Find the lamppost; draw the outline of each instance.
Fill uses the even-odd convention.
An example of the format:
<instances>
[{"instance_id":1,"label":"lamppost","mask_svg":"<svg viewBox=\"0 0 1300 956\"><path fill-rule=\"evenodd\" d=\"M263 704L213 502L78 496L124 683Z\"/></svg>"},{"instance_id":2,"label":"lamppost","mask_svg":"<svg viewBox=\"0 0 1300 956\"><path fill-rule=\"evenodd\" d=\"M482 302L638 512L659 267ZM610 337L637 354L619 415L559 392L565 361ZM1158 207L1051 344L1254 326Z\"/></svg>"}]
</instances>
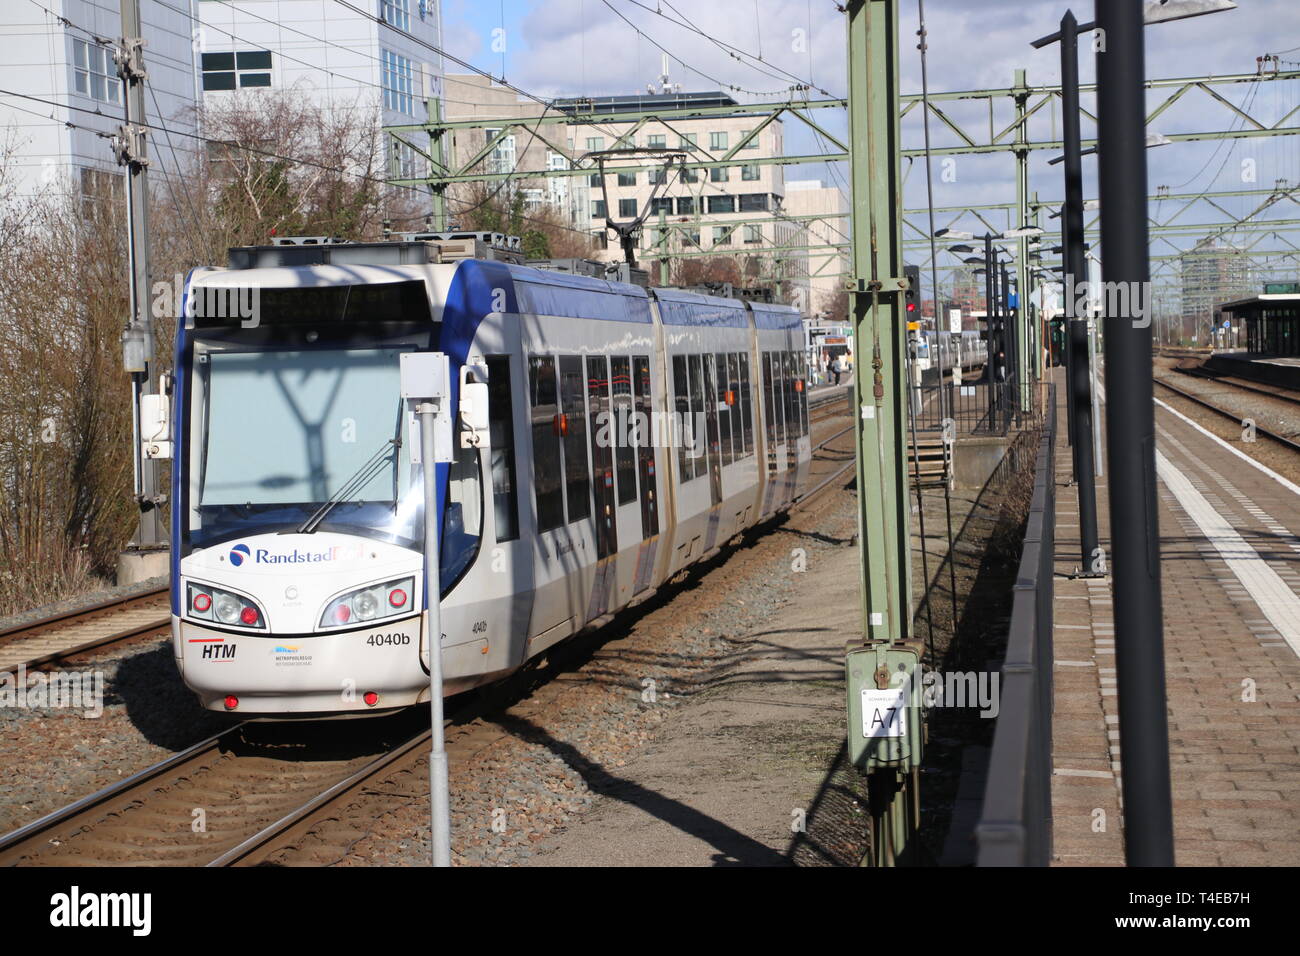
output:
<instances>
[{"instance_id":1,"label":"lamppost","mask_svg":"<svg viewBox=\"0 0 1300 956\"><path fill-rule=\"evenodd\" d=\"M989 383L990 399L990 417L995 416L1005 396L1001 394L1009 375L1017 374L1007 342L1010 331L1003 327L1008 319L1001 300L1007 287L1003 281L1001 294L998 290L999 259L993 245L994 241L1042 236L1043 230L1035 225L996 233L989 232L980 237L968 232L944 228L933 233L937 237L961 240L982 240L984 244L983 258L973 257L964 261L984 263L986 280L986 317L988 332L989 363L986 367L986 379ZM953 252L973 252L974 248L960 243L949 248ZM1005 364L999 364L999 354ZM1024 314L1018 310L1018 317Z\"/></svg>"},{"instance_id":2,"label":"lamppost","mask_svg":"<svg viewBox=\"0 0 1300 956\"><path fill-rule=\"evenodd\" d=\"M1058 40L1068 45L1076 33L1097 28L1101 40L1096 44L1099 181L1102 209L1101 242L1105 251L1103 279L1107 286L1126 288L1130 295L1107 297L1130 303L1126 314L1106 314L1105 346L1108 371L1107 438L1109 456L1114 610L1121 751L1124 756L1123 788L1126 862L1135 866L1173 866L1174 854L1163 643L1162 598L1155 474L1154 406L1149 308L1145 305L1150 285L1147 197L1144 25L1236 8L1232 0L1149 0L1142 9L1130 0L1095 0L1096 22L1073 28L1071 13L1062 22L1062 32L1034 42L1036 48ZM1081 221L1074 240L1073 218L1081 206L1067 200L1067 251L1072 241L1079 255L1066 263L1067 276L1082 272ZM1063 58L1062 91L1066 122L1077 122L1078 107L1065 106L1066 88L1077 87L1077 61L1072 84L1064 74L1070 67ZM1089 443L1084 435L1076 435L1076 447ZM1066 148L1067 175L1073 152Z\"/></svg>"}]
</instances>

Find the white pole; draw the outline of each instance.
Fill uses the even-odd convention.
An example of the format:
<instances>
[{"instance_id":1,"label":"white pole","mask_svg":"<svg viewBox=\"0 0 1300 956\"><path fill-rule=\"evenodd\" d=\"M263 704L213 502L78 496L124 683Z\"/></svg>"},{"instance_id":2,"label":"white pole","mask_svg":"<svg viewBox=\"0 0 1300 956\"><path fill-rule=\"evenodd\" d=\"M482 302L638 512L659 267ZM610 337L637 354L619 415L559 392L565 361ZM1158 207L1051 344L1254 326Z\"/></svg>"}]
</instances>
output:
<instances>
[{"instance_id":1,"label":"white pole","mask_svg":"<svg viewBox=\"0 0 1300 956\"><path fill-rule=\"evenodd\" d=\"M431 723L430 781L432 858L434 867L451 867L450 833L449 778L443 727L443 669L440 612L440 573L438 523L436 500L435 419L438 409L436 404L427 401L419 404L416 409L420 419L424 493L425 557L427 586L426 601L427 633L429 637Z\"/></svg>"}]
</instances>

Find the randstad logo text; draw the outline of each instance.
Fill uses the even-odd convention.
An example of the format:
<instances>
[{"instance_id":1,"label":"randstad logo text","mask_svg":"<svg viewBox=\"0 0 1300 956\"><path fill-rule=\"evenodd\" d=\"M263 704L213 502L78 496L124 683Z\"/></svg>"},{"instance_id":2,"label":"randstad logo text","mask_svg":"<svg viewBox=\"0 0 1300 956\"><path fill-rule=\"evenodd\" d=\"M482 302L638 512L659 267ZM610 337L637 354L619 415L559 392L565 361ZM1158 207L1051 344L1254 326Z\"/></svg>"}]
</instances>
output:
<instances>
[{"instance_id":1,"label":"randstad logo text","mask_svg":"<svg viewBox=\"0 0 1300 956\"><path fill-rule=\"evenodd\" d=\"M230 563L239 568L247 559L257 564L297 564L320 563L359 558L363 552L360 547L340 545L317 551L303 551L295 549L286 553L272 553L269 549L259 548L254 551L244 544L237 544L229 552Z\"/></svg>"}]
</instances>

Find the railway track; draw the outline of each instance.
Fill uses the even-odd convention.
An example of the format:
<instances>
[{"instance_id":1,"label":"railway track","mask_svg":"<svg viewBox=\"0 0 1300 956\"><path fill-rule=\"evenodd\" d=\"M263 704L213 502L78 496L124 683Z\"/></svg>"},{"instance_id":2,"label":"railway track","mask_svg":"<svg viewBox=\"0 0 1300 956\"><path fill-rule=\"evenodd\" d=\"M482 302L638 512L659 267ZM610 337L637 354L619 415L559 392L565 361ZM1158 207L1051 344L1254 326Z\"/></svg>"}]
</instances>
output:
<instances>
[{"instance_id":1,"label":"railway track","mask_svg":"<svg viewBox=\"0 0 1300 956\"><path fill-rule=\"evenodd\" d=\"M250 865L261 861L279 845L275 838L289 835L296 824L321 811L427 741L429 731L416 728L416 713L374 719L390 723L381 729L371 722L304 724L241 724L196 744L151 767L0 838L0 865L218 865Z\"/></svg>"},{"instance_id":2,"label":"railway track","mask_svg":"<svg viewBox=\"0 0 1300 956\"><path fill-rule=\"evenodd\" d=\"M417 792L424 777L415 773L428 749L430 730L419 726L424 710L418 707L400 715L361 721L284 724L241 723L83 799L0 837L0 865L88 865L245 866L280 862L287 853L297 862L328 862L300 849L319 830L337 822L347 804L368 792L410 789L392 781L405 777ZM511 733L494 722L477 720L486 705L484 698L476 697L449 713L444 729L449 760L465 760ZM856 464L851 455L845 463L832 462L829 472L795 502L795 511L809 506ZM849 425L819 440L813 452L820 452L854 429ZM346 836L327 845L347 844Z\"/></svg>"},{"instance_id":3,"label":"railway track","mask_svg":"<svg viewBox=\"0 0 1300 956\"><path fill-rule=\"evenodd\" d=\"M1198 369L1180 369L1176 371L1188 376L1228 386L1239 390L1258 394L1294 405L1300 406L1300 395L1288 394L1280 386L1278 391L1260 387L1256 384L1241 380L1232 376L1221 376Z\"/></svg>"},{"instance_id":4,"label":"railway track","mask_svg":"<svg viewBox=\"0 0 1300 956\"><path fill-rule=\"evenodd\" d=\"M125 598L114 598L0 631L0 672L11 672L23 667L30 671L84 653L136 638L162 633L170 627L169 588L161 587Z\"/></svg>"},{"instance_id":5,"label":"railway track","mask_svg":"<svg viewBox=\"0 0 1300 956\"><path fill-rule=\"evenodd\" d=\"M848 413L849 390L846 386L842 392L819 397L816 402L809 401L809 423L811 424L824 421Z\"/></svg>"},{"instance_id":6,"label":"railway track","mask_svg":"<svg viewBox=\"0 0 1300 956\"><path fill-rule=\"evenodd\" d=\"M1238 413L1227 410L1204 399L1176 387L1156 377L1155 384L1172 392L1184 399L1216 413L1240 425L1243 417ZM1263 436L1293 451L1300 452L1300 442L1256 424L1255 433Z\"/></svg>"}]
</instances>

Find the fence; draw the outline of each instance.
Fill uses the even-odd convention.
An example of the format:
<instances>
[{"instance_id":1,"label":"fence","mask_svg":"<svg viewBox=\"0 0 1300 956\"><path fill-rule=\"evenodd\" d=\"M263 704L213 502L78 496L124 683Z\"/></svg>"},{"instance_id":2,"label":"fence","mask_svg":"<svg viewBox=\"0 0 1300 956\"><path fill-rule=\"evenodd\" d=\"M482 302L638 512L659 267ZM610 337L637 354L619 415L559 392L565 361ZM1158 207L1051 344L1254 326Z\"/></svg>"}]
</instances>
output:
<instances>
[{"instance_id":1,"label":"fence","mask_svg":"<svg viewBox=\"0 0 1300 956\"><path fill-rule=\"evenodd\" d=\"M909 390L909 406L917 431L942 430L944 419L952 419L955 430L953 437L964 435L1004 436L1013 430L1035 426L1042 416L1048 383L1038 383L1023 392L1015 382L980 383L957 386L947 383L916 387Z\"/></svg>"},{"instance_id":2,"label":"fence","mask_svg":"<svg viewBox=\"0 0 1300 956\"><path fill-rule=\"evenodd\" d=\"M1001 671L1001 699L989 764L981 818L976 828L978 866L1047 866L1051 857L1052 816L1051 797L1052 757L1053 665L1052 633L1053 621L1056 403L1055 390L1049 387L1044 396L1043 434L1037 453L1034 487L1014 594L1006 654Z\"/></svg>"}]
</instances>

